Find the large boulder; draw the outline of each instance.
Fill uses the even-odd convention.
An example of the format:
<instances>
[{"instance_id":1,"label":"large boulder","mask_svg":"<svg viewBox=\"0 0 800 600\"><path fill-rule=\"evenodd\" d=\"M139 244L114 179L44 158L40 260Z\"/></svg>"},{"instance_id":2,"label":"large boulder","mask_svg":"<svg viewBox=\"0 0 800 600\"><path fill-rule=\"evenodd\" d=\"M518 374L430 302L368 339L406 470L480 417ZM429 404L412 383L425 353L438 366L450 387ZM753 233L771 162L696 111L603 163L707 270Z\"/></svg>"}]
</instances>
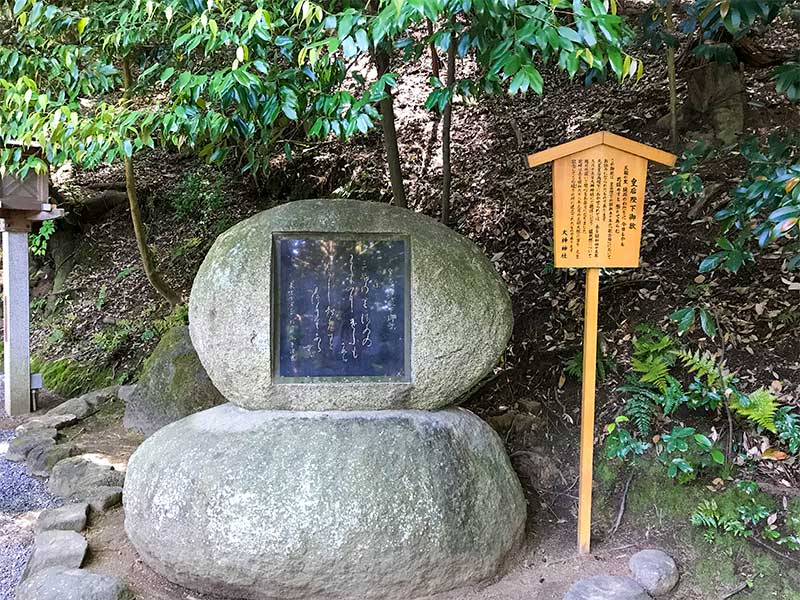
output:
<instances>
[{"instance_id":1,"label":"large boulder","mask_svg":"<svg viewBox=\"0 0 800 600\"><path fill-rule=\"evenodd\" d=\"M405 599L440 592L495 576L522 538L527 510L522 491L498 436L482 421L463 408L432 412L411 410L319 412L251 411L228 404L193 415L163 428L144 442L130 458L124 494L125 530L146 564L173 582L192 589L246 599L355 598Z\"/></svg>"},{"instance_id":2,"label":"large boulder","mask_svg":"<svg viewBox=\"0 0 800 600\"><path fill-rule=\"evenodd\" d=\"M216 240L195 277L190 303L190 330L195 349L213 382L227 400L250 409L343 410L408 408L433 409L454 404L493 369L505 348L512 328L511 306L505 285L481 250L469 240L433 220L413 212L383 204L344 200L306 200L288 203L260 213L234 226ZM342 353L341 366L348 361L348 352L362 351L369 341L364 331L369 323L374 337L396 327L397 339L404 330L406 367L395 378L356 378L353 386L316 375L312 385L285 377L277 369L279 343L275 323L279 322L276 265L276 244L285 239L323 239L318 256L313 256L303 265L292 263L281 268L297 273L298 295L289 290L284 310L294 318L290 325L308 333L297 346L297 352ZM399 245L381 255L376 251L374 268L353 268L354 252L349 252L351 294L348 311L343 305L341 290L348 276L341 253L346 244L372 248L377 240L394 241ZM361 310L361 285L370 299L383 298L373 314L385 319L380 327ZM387 285L386 265L396 259L392 272L399 278ZM306 308L295 313L288 305L295 301ZM339 266L323 274L327 259ZM406 300L396 315L389 307ZM323 339L310 340L314 328ZM332 284L336 292L332 305L330 292ZM395 357L404 351L394 347ZM407 280L396 273L407 273Z\"/></svg>"},{"instance_id":3,"label":"large boulder","mask_svg":"<svg viewBox=\"0 0 800 600\"><path fill-rule=\"evenodd\" d=\"M125 401L124 426L149 436L165 425L197 412L220 404L225 401L210 380L193 347L187 326L178 326L167 331L145 363L138 383L129 393L120 395Z\"/></svg>"}]
</instances>

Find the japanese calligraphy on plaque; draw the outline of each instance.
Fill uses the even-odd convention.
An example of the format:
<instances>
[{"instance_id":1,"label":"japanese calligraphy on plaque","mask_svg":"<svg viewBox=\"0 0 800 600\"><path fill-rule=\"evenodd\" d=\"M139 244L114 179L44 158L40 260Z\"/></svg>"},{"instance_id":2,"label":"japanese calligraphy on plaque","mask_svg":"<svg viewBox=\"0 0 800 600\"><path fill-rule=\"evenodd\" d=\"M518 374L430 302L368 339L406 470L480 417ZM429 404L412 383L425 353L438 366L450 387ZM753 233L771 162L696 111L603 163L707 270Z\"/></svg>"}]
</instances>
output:
<instances>
[{"instance_id":1,"label":"japanese calligraphy on plaque","mask_svg":"<svg viewBox=\"0 0 800 600\"><path fill-rule=\"evenodd\" d=\"M277 309L276 375L279 379L316 378L365 378L385 380L406 380L409 372L408 270L409 258L407 239L378 236L358 239L328 234L277 236L275 240L275 267L278 305Z\"/></svg>"},{"instance_id":2,"label":"japanese calligraphy on plaque","mask_svg":"<svg viewBox=\"0 0 800 600\"><path fill-rule=\"evenodd\" d=\"M648 159L670 165L674 164L675 156L606 132L602 132L529 156L529 164L533 166L553 161L553 200L554 264L556 268L638 267L644 209L645 187Z\"/></svg>"}]
</instances>

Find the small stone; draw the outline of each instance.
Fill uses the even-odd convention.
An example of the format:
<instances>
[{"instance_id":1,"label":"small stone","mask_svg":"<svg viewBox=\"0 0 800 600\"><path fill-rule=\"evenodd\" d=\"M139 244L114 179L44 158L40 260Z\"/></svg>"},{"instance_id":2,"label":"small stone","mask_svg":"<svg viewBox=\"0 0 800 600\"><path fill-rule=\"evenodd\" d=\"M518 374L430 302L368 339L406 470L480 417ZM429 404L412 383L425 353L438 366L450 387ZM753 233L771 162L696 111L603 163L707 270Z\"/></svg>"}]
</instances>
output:
<instances>
[{"instance_id":1,"label":"small stone","mask_svg":"<svg viewBox=\"0 0 800 600\"><path fill-rule=\"evenodd\" d=\"M77 419L83 419L97 412L102 404L116 397L119 386L115 386L117 385L89 392L83 395L66 401L50 410L46 413L48 416L55 415L74 414Z\"/></svg>"},{"instance_id":2,"label":"small stone","mask_svg":"<svg viewBox=\"0 0 800 600\"><path fill-rule=\"evenodd\" d=\"M626 577L602 575L585 578L575 583L568 591L563 600L650 600L650 596L641 585L632 579Z\"/></svg>"},{"instance_id":3,"label":"small stone","mask_svg":"<svg viewBox=\"0 0 800 600\"><path fill-rule=\"evenodd\" d=\"M629 567L635 580L640 584L653 596L662 596L668 594L677 585L679 578L679 571L672 557L660 550L654 549L647 549L636 553L629 559Z\"/></svg>"},{"instance_id":4,"label":"small stone","mask_svg":"<svg viewBox=\"0 0 800 600\"><path fill-rule=\"evenodd\" d=\"M82 455L61 460L53 467L48 486L54 494L67 498L86 493L85 490L93 489L102 486L123 486L125 474L117 470L113 466L94 460L91 455Z\"/></svg>"},{"instance_id":5,"label":"small stone","mask_svg":"<svg viewBox=\"0 0 800 600\"><path fill-rule=\"evenodd\" d=\"M50 446L54 445L57 432L55 428L48 428L44 429L39 429L19 434L10 442L5 457L9 461L20 462L24 461L30 451L39 446Z\"/></svg>"},{"instance_id":6,"label":"small stone","mask_svg":"<svg viewBox=\"0 0 800 600\"><path fill-rule=\"evenodd\" d=\"M35 536L33 551L29 559L22 577L23 580L36 573L50 567L59 566L67 568L79 568L84 560L87 548L87 542L81 534L74 531L51 530L41 532Z\"/></svg>"},{"instance_id":7,"label":"small stone","mask_svg":"<svg viewBox=\"0 0 800 600\"><path fill-rule=\"evenodd\" d=\"M33 430L53 428L58 430L73 424L79 420L75 414L68 414L41 415L30 419L16 428L18 434Z\"/></svg>"},{"instance_id":8,"label":"small stone","mask_svg":"<svg viewBox=\"0 0 800 600\"><path fill-rule=\"evenodd\" d=\"M89 505L85 502L79 502L66 505L59 508L47 510L40 514L36 524L36 531L39 532L54 530L71 531L80 532L86 527L87 515Z\"/></svg>"},{"instance_id":9,"label":"small stone","mask_svg":"<svg viewBox=\"0 0 800 600\"><path fill-rule=\"evenodd\" d=\"M134 596L123 582L115 577L93 573L84 569L67 569L59 567L51 567L43 570L24 581L19 587L16 596L17 600L133 600Z\"/></svg>"},{"instance_id":10,"label":"small stone","mask_svg":"<svg viewBox=\"0 0 800 600\"><path fill-rule=\"evenodd\" d=\"M83 499L87 501L92 511L102 513L120 504L122 500L123 487L118 486L96 486L98 487L88 489L78 494L77 498Z\"/></svg>"},{"instance_id":11,"label":"small stone","mask_svg":"<svg viewBox=\"0 0 800 600\"><path fill-rule=\"evenodd\" d=\"M26 458L26 464L33 475L44 477L48 476L55 465L62 460L73 455L75 451L74 445L66 443L64 444L54 444L48 445L44 444L36 447L29 452Z\"/></svg>"}]
</instances>

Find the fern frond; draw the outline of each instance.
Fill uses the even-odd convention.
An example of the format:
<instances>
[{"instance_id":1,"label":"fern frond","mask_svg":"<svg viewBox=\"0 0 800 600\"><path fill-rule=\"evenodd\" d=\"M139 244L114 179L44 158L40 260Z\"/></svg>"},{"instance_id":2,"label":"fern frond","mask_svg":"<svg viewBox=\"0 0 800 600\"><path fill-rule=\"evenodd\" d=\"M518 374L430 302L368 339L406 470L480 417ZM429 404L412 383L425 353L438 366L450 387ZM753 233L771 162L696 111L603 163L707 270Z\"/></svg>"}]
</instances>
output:
<instances>
[{"instance_id":1,"label":"fern frond","mask_svg":"<svg viewBox=\"0 0 800 600\"><path fill-rule=\"evenodd\" d=\"M644 394L635 394L628 400L625 406L624 412L636 426L639 433L643 436L649 436L651 432L651 427L656 407L654 402Z\"/></svg>"},{"instance_id":2,"label":"fern frond","mask_svg":"<svg viewBox=\"0 0 800 600\"><path fill-rule=\"evenodd\" d=\"M744 417L752 421L768 431L773 433L777 433L775 421L775 417L779 407L777 399L770 391L763 387L742 398L732 396L730 403L731 408Z\"/></svg>"},{"instance_id":3,"label":"fern frond","mask_svg":"<svg viewBox=\"0 0 800 600\"><path fill-rule=\"evenodd\" d=\"M706 383L709 387L718 386L727 386L732 377L728 372L725 361L718 363L715 357L710 352L697 350L693 353L686 350L679 350L675 353L688 371L695 374L699 378L705 377Z\"/></svg>"},{"instance_id":4,"label":"fern frond","mask_svg":"<svg viewBox=\"0 0 800 600\"><path fill-rule=\"evenodd\" d=\"M633 370L640 374L639 381L643 383L649 383L663 391L667 389L667 379L669 372L669 366L662 357L657 357L648 358L643 360L633 357L631 363Z\"/></svg>"}]
</instances>

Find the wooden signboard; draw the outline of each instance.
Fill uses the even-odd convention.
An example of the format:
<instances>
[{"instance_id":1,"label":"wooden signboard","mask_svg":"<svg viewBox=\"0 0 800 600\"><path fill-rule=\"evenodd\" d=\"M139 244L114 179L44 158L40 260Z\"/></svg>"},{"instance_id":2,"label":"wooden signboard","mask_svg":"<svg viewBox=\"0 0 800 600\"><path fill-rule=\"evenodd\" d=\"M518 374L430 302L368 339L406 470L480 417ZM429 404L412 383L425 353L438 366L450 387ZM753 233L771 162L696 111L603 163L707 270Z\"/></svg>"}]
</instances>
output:
<instances>
[{"instance_id":1,"label":"wooden signboard","mask_svg":"<svg viewBox=\"0 0 800 600\"><path fill-rule=\"evenodd\" d=\"M648 160L671 166L675 164L676 156L608 132L599 132L529 156L528 163L531 167L553 162L553 229L554 267L559 268L586 268L585 313L583 351L578 542L579 553L590 552L592 480L597 339L597 320L600 268L638 267L644 209L644 197Z\"/></svg>"}]
</instances>

